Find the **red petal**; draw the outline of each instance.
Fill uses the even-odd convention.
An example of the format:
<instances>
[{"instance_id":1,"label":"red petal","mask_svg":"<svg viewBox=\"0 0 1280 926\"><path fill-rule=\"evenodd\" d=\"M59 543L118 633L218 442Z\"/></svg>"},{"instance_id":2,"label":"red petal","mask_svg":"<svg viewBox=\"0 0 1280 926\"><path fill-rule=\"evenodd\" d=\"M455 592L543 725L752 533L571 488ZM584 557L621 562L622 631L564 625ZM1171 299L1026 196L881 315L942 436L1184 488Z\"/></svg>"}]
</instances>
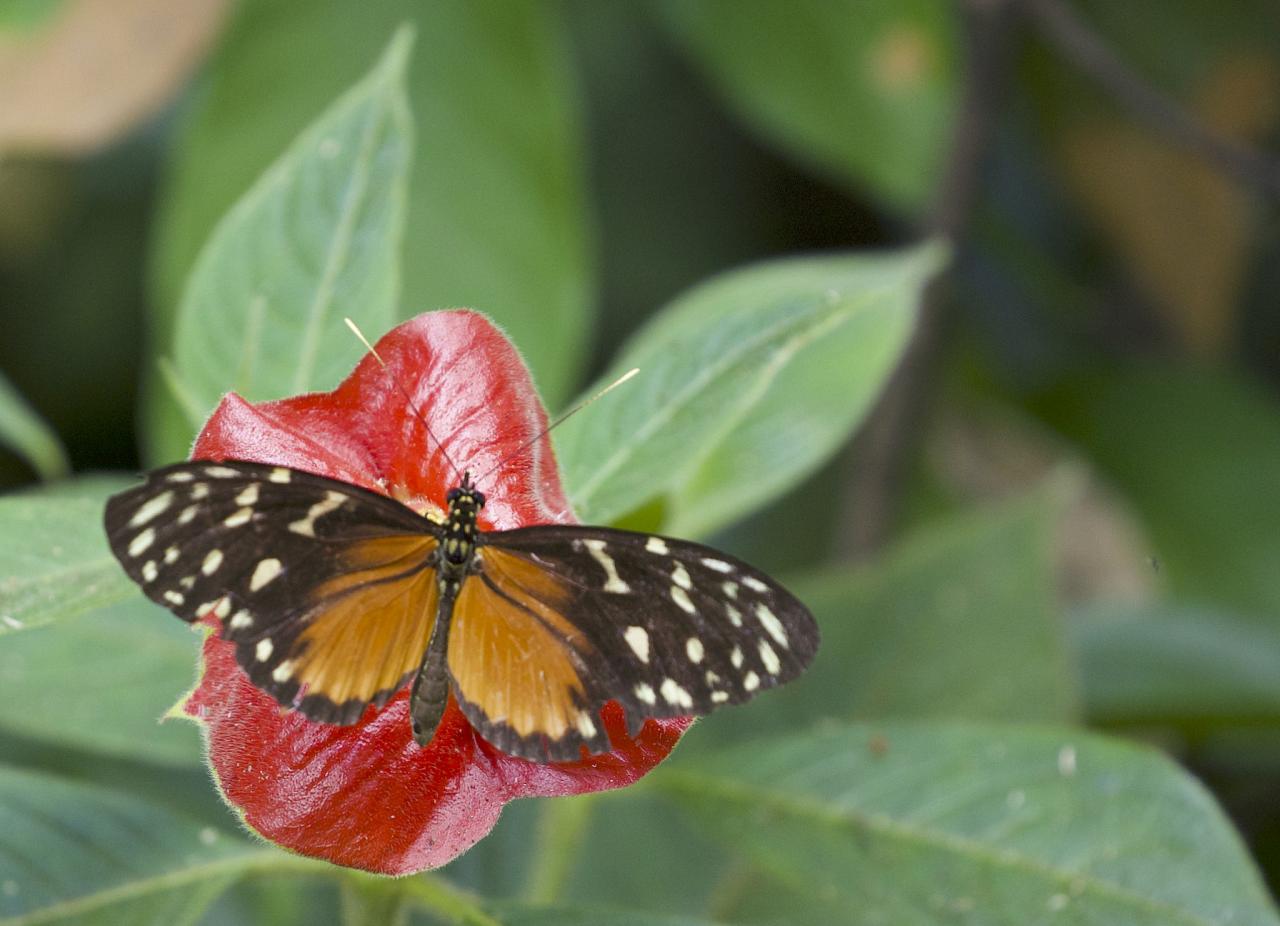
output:
<instances>
[{"instance_id":1,"label":"red petal","mask_svg":"<svg viewBox=\"0 0 1280 926\"><path fill-rule=\"evenodd\" d=\"M505 801L520 797L566 795L620 787L635 781L668 755L691 720L648 721L634 740L627 736L622 708L611 702L600 713L615 750L572 763L538 764L502 753L480 737L452 703L428 747L412 742L406 690L350 728L319 724L285 709L252 685L234 661L234 646L212 633L204 643L204 674L183 710L203 724L209 762L224 794L254 830L288 849L348 866L398 875L445 864L482 838L493 826ZM193 458L252 460L291 466L383 491L417 506L427 502L443 507L445 492L459 480L444 453L459 467L470 469L488 498L484 513L490 529L574 520L559 481L549 440L544 436L523 452L519 448L545 428L546 417L518 353L484 317L464 310L423 315L389 332L376 346L388 369L368 355L335 391L252 405L232 394L225 398L196 441ZM405 391L444 447L428 436Z\"/></svg>"},{"instance_id":2,"label":"red petal","mask_svg":"<svg viewBox=\"0 0 1280 926\"><path fill-rule=\"evenodd\" d=\"M480 520L489 529L510 529L531 524L576 522L559 481L550 439L544 436L525 449L520 449L549 423L530 377L515 347L481 314L463 310L422 314L387 333L375 346L387 369L367 354L337 390L252 405L230 393L218 407L195 443L193 458L253 460L287 465L378 489L417 507L427 501L443 509L447 490L460 482L463 470L469 470L488 499Z\"/></svg>"}]
</instances>

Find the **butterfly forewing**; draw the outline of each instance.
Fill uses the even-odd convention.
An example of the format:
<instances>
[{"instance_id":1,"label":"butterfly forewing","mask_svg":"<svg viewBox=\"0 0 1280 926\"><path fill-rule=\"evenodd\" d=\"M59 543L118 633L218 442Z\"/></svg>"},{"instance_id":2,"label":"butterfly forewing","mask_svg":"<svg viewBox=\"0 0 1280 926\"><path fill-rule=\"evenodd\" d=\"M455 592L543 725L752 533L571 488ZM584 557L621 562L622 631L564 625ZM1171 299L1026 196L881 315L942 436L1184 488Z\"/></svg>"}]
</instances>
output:
<instances>
[{"instance_id":1,"label":"butterfly forewing","mask_svg":"<svg viewBox=\"0 0 1280 926\"><path fill-rule=\"evenodd\" d=\"M597 752L605 740L597 722L600 706L612 699L624 705L633 736L646 718L705 714L724 704L738 703L798 675L811 661L820 639L812 616L798 600L769 577L734 558L696 543L603 528L549 525L483 535L479 566L483 583L470 579L472 601L456 612L449 663L459 701L472 723L489 739L511 752L545 760L579 758L582 745ZM503 639L502 626L519 626L523 635L493 662L478 658L490 639ZM528 695L539 698L536 711L519 707ZM536 651L526 670L520 663Z\"/></svg>"},{"instance_id":2,"label":"butterfly forewing","mask_svg":"<svg viewBox=\"0 0 1280 926\"><path fill-rule=\"evenodd\" d=\"M212 612L221 622L222 636L237 643L237 659L256 686L314 719L340 723L355 722L369 703L380 705L417 670L434 618L437 585L431 564L440 528L396 501L358 487L289 469L242 462L195 462L154 470L142 485L110 499L104 519L111 548L128 573L150 598L189 622Z\"/></svg>"}]
</instances>

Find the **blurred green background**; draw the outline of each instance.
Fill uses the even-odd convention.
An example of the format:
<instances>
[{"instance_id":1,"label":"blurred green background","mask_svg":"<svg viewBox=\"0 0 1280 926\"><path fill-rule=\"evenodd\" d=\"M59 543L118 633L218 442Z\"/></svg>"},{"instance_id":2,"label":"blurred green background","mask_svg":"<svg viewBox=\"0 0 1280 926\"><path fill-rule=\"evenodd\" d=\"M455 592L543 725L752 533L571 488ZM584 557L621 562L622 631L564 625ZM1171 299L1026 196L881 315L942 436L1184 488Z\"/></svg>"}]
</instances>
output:
<instances>
[{"instance_id":1,"label":"blurred green background","mask_svg":"<svg viewBox=\"0 0 1280 926\"><path fill-rule=\"evenodd\" d=\"M717 531L715 541L795 583L820 616L835 652L862 655L807 678L833 716L1076 721L1159 746L1209 785L1274 891L1280 881L1280 167L1280 57L1280 5L1273 0L989 3L930 0L719 0L418 3L0 0L0 365L5 387L0 489L23 490L44 477L137 469L183 456L191 434L156 362L170 352L181 289L215 222L306 125L368 69L401 21L418 29L408 83L416 129L399 299L403 314L465 304L490 313L526 354L548 406L559 409L607 367L630 335L687 288L731 267L787 254L899 247L934 233L954 240L954 264L925 300L920 338L867 425L815 474L745 521ZM742 866L719 872L716 890L680 884L678 858L665 868L670 904L600 860L553 877L568 898L746 920L782 920ZM0 722L5 758L108 784L160 779L184 811L222 819L201 770L96 757L92 766L24 726ZM521 852L546 822L514 806L490 841L447 871L463 886L501 897L525 876ZM209 921L321 919L331 912L327 889L247 881L217 903ZM804 692L756 716L745 710L705 723L708 744L811 718ZM1112 53L1124 73L1080 69L1081 36L1061 27L1063 11ZM1234 170L1184 143L1186 136L1253 155ZM663 817L644 799L609 813L616 827ZM595 814L578 836L606 847L615 839ZM1127 95L1138 81L1181 116ZM621 521L650 525L659 514L638 510ZM953 645L966 657L949 665L936 652ZM681 843L685 820L659 831ZM67 663L68 682L91 668Z\"/></svg>"}]
</instances>

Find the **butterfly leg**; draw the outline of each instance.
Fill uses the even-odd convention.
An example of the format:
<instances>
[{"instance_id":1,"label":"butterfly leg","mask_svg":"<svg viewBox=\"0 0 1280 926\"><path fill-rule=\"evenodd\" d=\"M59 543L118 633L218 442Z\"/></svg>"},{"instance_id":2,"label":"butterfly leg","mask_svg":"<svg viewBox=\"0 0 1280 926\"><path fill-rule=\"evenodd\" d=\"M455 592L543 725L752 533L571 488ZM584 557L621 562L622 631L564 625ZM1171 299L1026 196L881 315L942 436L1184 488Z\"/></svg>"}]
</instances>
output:
<instances>
[{"instance_id":1,"label":"butterfly leg","mask_svg":"<svg viewBox=\"0 0 1280 926\"><path fill-rule=\"evenodd\" d=\"M420 668L416 676L410 699L410 710L414 739L420 746L426 746L431 740L447 706L450 684L447 663L448 638L458 584L442 578L436 617L430 640Z\"/></svg>"}]
</instances>

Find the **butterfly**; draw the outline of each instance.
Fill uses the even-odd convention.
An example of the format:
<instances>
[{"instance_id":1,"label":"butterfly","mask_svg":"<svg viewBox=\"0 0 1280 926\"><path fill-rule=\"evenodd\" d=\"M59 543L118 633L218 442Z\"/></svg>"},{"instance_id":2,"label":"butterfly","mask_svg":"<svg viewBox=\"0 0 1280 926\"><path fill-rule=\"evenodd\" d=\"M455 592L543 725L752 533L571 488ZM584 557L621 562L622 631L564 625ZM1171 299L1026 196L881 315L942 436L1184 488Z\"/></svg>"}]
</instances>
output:
<instances>
[{"instance_id":1,"label":"butterfly","mask_svg":"<svg viewBox=\"0 0 1280 926\"><path fill-rule=\"evenodd\" d=\"M189 623L212 614L251 682L283 705L319 722L350 725L412 681L410 713L415 741L429 744L451 695L479 734L504 752L541 762L572 761L611 748L598 713L606 701L620 702L633 737L647 718L702 715L794 678L813 660L820 637L810 611L780 584L734 557L694 542L604 527L554 524L485 532L477 523L486 498L466 474L448 493L444 518L434 520L387 496L350 484L286 467L231 460L186 462L155 470L139 485L110 498L104 524L112 551L147 596Z\"/></svg>"}]
</instances>

